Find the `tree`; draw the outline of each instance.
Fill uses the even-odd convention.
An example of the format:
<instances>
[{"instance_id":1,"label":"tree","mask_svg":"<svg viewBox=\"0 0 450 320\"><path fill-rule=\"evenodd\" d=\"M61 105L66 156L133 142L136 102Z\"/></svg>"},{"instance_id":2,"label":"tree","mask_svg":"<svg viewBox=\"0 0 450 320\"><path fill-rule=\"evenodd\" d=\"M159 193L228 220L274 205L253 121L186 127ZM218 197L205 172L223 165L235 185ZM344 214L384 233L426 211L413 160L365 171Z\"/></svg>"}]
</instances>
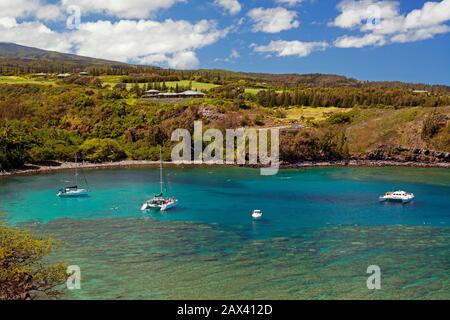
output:
<instances>
[{"instance_id":1,"label":"tree","mask_svg":"<svg viewBox=\"0 0 450 320\"><path fill-rule=\"evenodd\" d=\"M0 222L0 300L22 300L35 298L36 293L42 293L49 297L56 296L61 293L54 289L59 285L63 283L66 277L66 266L60 263L56 264L49 264L44 261L44 257L51 252L55 244L54 239L39 239L35 238L27 232L9 227Z\"/></svg>"},{"instance_id":2,"label":"tree","mask_svg":"<svg viewBox=\"0 0 450 320\"><path fill-rule=\"evenodd\" d=\"M112 139L91 139L84 142L80 149L83 160L93 162L104 162L119 161L125 159L127 156L125 152L119 144L118 142Z\"/></svg>"},{"instance_id":3,"label":"tree","mask_svg":"<svg viewBox=\"0 0 450 320\"><path fill-rule=\"evenodd\" d=\"M28 153L28 149L32 146L34 138L32 135L30 127L18 121L11 121L0 126L0 169L7 169L23 165L27 161Z\"/></svg>"}]
</instances>

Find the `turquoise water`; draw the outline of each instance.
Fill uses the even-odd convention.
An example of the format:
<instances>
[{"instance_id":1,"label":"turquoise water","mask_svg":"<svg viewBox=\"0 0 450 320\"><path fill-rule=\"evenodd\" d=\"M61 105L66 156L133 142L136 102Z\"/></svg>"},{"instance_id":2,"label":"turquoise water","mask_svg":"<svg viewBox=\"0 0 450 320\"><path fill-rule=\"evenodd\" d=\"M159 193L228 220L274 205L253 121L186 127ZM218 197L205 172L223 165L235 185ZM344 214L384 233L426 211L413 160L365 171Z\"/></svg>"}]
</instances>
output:
<instances>
[{"instance_id":1,"label":"turquoise water","mask_svg":"<svg viewBox=\"0 0 450 320\"><path fill-rule=\"evenodd\" d=\"M203 168L167 168L166 177L169 192L180 200L179 208L164 214L139 212L140 205L159 189L157 168L86 170L92 192L90 198L60 199L55 196L58 187L71 183L71 172L15 177L0 180L0 209L10 224L32 226L37 232L51 235L64 243L51 258L79 265L86 276L82 291L65 293L67 298L201 299L205 298L330 299L450 298L450 171L443 169L392 168L319 168L299 170L286 170L274 177L261 177L257 169L207 167ZM409 205L378 203L378 195L394 189L402 189L416 193L417 199ZM366 266L377 264L386 271L383 290L375 292L366 289ZM254 223L250 216L253 209L263 209L264 219Z\"/></svg>"}]
</instances>

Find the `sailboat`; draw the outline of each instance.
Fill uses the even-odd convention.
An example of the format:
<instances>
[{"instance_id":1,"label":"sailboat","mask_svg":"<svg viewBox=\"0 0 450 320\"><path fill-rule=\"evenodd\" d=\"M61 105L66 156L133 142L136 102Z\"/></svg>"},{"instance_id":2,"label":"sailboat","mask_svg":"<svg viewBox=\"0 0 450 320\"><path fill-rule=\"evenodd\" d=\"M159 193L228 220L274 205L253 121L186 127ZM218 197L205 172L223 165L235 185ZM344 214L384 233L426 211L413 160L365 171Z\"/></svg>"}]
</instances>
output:
<instances>
[{"instance_id":1,"label":"sailboat","mask_svg":"<svg viewBox=\"0 0 450 320\"><path fill-rule=\"evenodd\" d=\"M165 197L164 194L163 169L162 148L160 148L160 193L156 195L151 199L146 202L142 205L141 210L144 211L154 209L152 210L166 211L176 206L178 202L177 198L169 197Z\"/></svg>"},{"instance_id":2,"label":"sailboat","mask_svg":"<svg viewBox=\"0 0 450 320\"><path fill-rule=\"evenodd\" d=\"M88 196L90 192L86 189L80 188L78 186L78 162L77 155L75 155L75 186L71 186L60 189L58 193L57 194L58 197L67 198L71 198ZM85 180L86 184L87 184L86 178Z\"/></svg>"}]
</instances>

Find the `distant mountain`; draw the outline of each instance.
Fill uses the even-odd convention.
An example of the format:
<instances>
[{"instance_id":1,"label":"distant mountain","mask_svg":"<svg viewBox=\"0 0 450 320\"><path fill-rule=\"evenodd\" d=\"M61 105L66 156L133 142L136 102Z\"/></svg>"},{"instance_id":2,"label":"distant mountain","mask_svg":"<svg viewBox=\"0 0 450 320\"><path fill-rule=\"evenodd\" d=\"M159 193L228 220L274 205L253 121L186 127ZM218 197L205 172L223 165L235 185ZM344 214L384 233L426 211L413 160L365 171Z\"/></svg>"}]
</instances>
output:
<instances>
[{"instance_id":1,"label":"distant mountain","mask_svg":"<svg viewBox=\"0 0 450 320\"><path fill-rule=\"evenodd\" d=\"M126 74L137 67L125 63L75 55L71 54L63 53L24 46L12 43L0 43L0 74L9 75L28 73L40 73L38 72L52 73L71 72L88 71L94 74L99 74L108 70L118 74Z\"/></svg>"},{"instance_id":2,"label":"distant mountain","mask_svg":"<svg viewBox=\"0 0 450 320\"><path fill-rule=\"evenodd\" d=\"M12 43L0 43L0 59L35 60L60 61L72 62L86 64L114 64L127 65L124 63L87 57L77 55L45 50L31 47L24 46Z\"/></svg>"}]
</instances>

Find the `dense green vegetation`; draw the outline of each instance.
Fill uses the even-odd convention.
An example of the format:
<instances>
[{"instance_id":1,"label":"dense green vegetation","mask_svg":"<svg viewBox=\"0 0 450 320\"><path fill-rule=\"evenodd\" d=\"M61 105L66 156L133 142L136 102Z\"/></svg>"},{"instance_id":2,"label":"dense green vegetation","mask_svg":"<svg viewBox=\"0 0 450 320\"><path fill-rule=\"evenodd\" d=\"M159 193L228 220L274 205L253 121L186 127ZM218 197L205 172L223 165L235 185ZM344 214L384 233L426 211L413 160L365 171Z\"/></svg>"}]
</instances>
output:
<instances>
[{"instance_id":1,"label":"dense green vegetation","mask_svg":"<svg viewBox=\"0 0 450 320\"><path fill-rule=\"evenodd\" d=\"M220 128L287 126L302 124L304 129L284 132L282 136L282 159L289 162L304 160L345 159L354 156L363 156L377 145L387 141L391 144L395 144L396 139L388 140L389 134L416 135L415 147L434 149L449 152L448 107L436 106L448 101L448 96L419 94L398 90L334 88L297 89L279 92L262 90L257 95L246 93L246 81L214 87L208 91L208 98L176 101L150 101L138 99L143 89L121 85L113 87L103 87L99 77L72 77L59 81L56 85L14 84L0 84L0 169L16 168L26 163L43 164L54 161L72 161L77 152L83 161L95 162L116 161L124 159L158 160L158 145L171 146L170 137L173 129L186 128L192 131L194 120L202 120L207 127ZM367 144L362 144L357 137L363 137ZM277 103L267 105L267 98ZM399 114L395 123L390 119ZM406 137L398 141L412 141ZM411 106L420 105L410 112ZM302 105L317 104L308 107ZM412 132L408 128L416 128Z\"/></svg>"},{"instance_id":2,"label":"dense green vegetation","mask_svg":"<svg viewBox=\"0 0 450 320\"><path fill-rule=\"evenodd\" d=\"M77 153L83 161L95 162L116 161L124 159L158 160L158 145L165 145L167 158L171 134L174 129L185 128L192 131L194 120L202 120L206 129L210 127L224 129L242 127L283 127L281 156L284 161L319 160L393 156L397 159L405 159L418 149L437 150L439 160L448 160L441 152L450 152L450 87L390 82L363 82L341 76L313 74L307 75L289 74L281 75L241 73L222 70L174 70L145 66L137 66L52 52L9 44L0 44L0 170L19 167L27 163L42 164L57 161L71 161ZM205 99L165 100L140 99L149 88L170 92L180 92L191 89L207 92ZM56 74L65 72L74 74L63 79L57 79ZM45 78L32 77L35 72L47 73ZM91 76L77 76L78 71L87 71ZM420 156L418 160L434 160ZM293 126L298 129L289 130Z\"/></svg>"},{"instance_id":3,"label":"dense green vegetation","mask_svg":"<svg viewBox=\"0 0 450 320\"><path fill-rule=\"evenodd\" d=\"M409 90L396 89L364 88L296 88L296 89L279 93L272 91L260 91L257 95L258 101L262 106L269 107L298 105L322 107L337 107L344 108L360 106L393 106L410 107L415 106L434 107L450 105L450 96L447 94L438 94L430 95L422 93L415 93Z\"/></svg>"}]
</instances>

